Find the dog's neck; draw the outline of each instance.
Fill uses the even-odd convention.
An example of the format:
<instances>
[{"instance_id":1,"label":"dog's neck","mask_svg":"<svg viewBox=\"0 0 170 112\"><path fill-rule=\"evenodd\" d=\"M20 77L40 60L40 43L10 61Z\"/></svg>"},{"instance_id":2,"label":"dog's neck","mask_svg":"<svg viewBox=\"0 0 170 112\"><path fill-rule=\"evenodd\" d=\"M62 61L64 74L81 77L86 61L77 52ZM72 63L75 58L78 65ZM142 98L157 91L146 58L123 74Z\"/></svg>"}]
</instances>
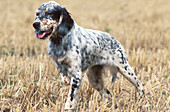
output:
<instances>
[{"instance_id":1,"label":"dog's neck","mask_svg":"<svg viewBox=\"0 0 170 112\"><path fill-rule=\"evenodd\" d=\"M62 38L56 36L56 37L51 36L49 40L54 44L57 46L61 44L62 42Z\"/></svg>"}]
</instances>

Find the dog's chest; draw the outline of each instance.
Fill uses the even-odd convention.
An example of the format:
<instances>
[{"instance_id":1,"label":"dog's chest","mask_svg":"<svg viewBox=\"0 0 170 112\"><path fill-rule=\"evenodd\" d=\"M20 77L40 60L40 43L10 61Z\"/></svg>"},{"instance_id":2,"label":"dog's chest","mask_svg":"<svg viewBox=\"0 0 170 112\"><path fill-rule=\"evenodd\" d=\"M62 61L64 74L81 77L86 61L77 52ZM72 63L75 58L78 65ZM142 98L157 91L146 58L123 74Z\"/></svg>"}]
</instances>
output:
<instances>
[{"instance_id":1,"label":"dog's chest","mask_svg":"<svg viewBox=\"0 0 170 112\"><path fill-rule=\"evenodd\" d=\"M49 56L52 60L53 61L56 63L57 62L59 62L63 60L65 56L66 52L67 51L63 48L64 47L60 45L56 46L53 42L49 41L47 47L48 54Z\"/></svg>"}]
</instances>

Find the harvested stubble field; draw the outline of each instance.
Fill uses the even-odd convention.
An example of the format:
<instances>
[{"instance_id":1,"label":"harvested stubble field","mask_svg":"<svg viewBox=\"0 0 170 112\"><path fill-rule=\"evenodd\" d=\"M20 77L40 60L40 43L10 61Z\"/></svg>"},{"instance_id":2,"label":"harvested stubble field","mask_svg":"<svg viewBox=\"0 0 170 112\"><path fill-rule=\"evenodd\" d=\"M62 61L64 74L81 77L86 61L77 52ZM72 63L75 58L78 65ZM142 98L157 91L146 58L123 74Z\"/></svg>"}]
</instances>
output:
<instances>
[{"instance_id":1,"label":"harvested stubble field","mask_svg":"<svg viewBox=\"0 0 170 112\"><path fill-rule=\"evenodd\" d=\"M143 106L143 102L136 96L135 87L119 74L119 80L118 78L113 86L108 75L105 79L108 80L106 84L112 95L113 104L109 109L100 99L100 95L96 90L92 89L87 79L86 75L84 75L82 84L80 88L79 97L79 105L76 110L79 112L88 111L93 112L102 111L109 112L116 111L120 112L125 111L147 111L168 112L170 105L170 35L170 0L59 0L58 3L66 7L75 21L80 25L87 28L95 29L109 32L123 45L127 52L129 61L143 85L147 96L151 104L151 107L147 109ZM48 39L44 41L38 40L35 36L32 24L34 20L34 12L45 0L0 0L0 49L0 110L5 112L14 111L19 112L24 110L32 112L33 111L54 111L59 112L64 110L64 102L65 102L69 87L62 84L54 63L51 62L47 55L46 44L47 46Z\"/></svg>"}]
</instances>

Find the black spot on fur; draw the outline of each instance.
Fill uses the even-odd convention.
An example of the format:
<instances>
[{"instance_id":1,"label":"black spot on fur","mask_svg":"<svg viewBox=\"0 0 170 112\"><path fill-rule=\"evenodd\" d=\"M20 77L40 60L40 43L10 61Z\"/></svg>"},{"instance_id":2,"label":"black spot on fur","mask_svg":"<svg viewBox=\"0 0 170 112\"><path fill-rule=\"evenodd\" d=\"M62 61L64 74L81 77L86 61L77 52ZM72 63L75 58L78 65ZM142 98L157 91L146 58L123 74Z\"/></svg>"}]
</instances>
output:
<instances>
[{"instance_id":1,"label":"black spot on fur","mask_svg":"<svg viewBox=\"0 0 170 112\"><path fill-rule=\"evenodd\" d=\"M127 72L127 70L128 66L126 66L124 67Z\"/></svg>"},{"instance_id":2,"label":"black spot on fur","mask_svg":"<svg viewBox=\"0 0 170 112\"><path fill-rule=\"evenodd\" d=\"M132 76L135 74L131 73L131 77Z\"/></svg>"},{"instance_id":3,"label":"black spot on fur","mask_svg":"<svg viewBox=\"0 0 170 112\"><path fill-rule=\"evenodd\" d=\"M130 75L129 71L128 74Z\"/></svg>"},{"instance_id":4,"label":"black spot on fur","mask_svg":"<svg viewBox=\"0 0 170 112\"><path fill-rule=\"evenodd\" d=\"M126 59L123 54L122 52L123 51L119 49L119 50L116 51L120 52L121 56L120 59L121 57L121 62L119 63L124 64L126 63Z\"/></svg>"},{"instance_id":5,"label":"black spot on fur","mask_svg":"<svg viewBox=\"0 0 170 112\"><path fill-rule=\"evenodd\" d=\"M79 42L81 43L82 42L80 37L78 37Z\"/></svg>"},{"instance_id":6,"label":"black spot on fur","mask_svg":"<svg viewBox=\"0 0 170 112\"><path fill-rule=\"evenodd\" d=\"M139 82L137 82L137 86L139 87Z\"/></svg>"},{"instance_id":7,"label":"black spot on fur","mask_svg":"<svg viewBox=\"0 0 170 112\"><path fill-rule=\"evenodd\" d=\"M73 79L73 82L77 84L79 82L77 80Z\"/></svg>"},{"instance_id":8,"label":"black spot on fur","mask_svg":"<svg viewBox=\"0 0 170 112\"><path fill-rule=\"evenodd\" d=\"M71 94L71 102L73 100L74 96L73 91Z\"/></svg>"},{"instance_id":9,"label":"black spot on fur","mask_svg":"<svg viewBox=\"0 0 170 112\"><path fill-rule=\"evenodd\" d=\"M77 54L79 54L79 52L80 51L76 50Z\"/></svg>"},{"instance_id":10,"label":"black spot on fur","mask_svg":"<svg viewBox=\"0 0 170 112\"><path fill-rule=\"evenodd\" d=\"M51 55L51 52L48 52L48 55Z\"/></svg>"},{"instance_id":11,"label":"black spot on fur","mask_svg":"<svg viewBox=\"0 0 170 112\"><path fill-rule=\"evenodd\" d=\"M77 84L73 84L72 87L73 88L78 88Z\"/></svg>"},{"instance_id":12,"label":"black spot on fur","mask_svg":"<svg viewBox=\"0 0 170 112\"><path fill-rule=\"evenodd\" d=\"M77 78L76 75L73 75L74 79L79 82L81 81L80 78Z\"/></svg>"}]
</instances>

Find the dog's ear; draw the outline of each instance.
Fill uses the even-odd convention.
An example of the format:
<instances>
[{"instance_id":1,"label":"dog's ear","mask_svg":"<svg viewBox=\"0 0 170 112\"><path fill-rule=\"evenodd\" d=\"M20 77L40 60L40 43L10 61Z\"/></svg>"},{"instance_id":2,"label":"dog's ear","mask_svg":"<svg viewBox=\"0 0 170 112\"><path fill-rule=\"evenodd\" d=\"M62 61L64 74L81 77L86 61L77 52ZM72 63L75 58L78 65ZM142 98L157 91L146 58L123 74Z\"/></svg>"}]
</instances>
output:
<instances>
[{"instance_id":1,"label":"dog's ear","mask_svg":"<svg viewBox=\"0 0 170 112\"><path fill-rule=\"evenodd\" d=\"M52 19L57 21L58 22L60 18L62 12L60 7L55 7L52 13Z\"/></svg>"},{"instance_id":2,"label":"dog's ear","mask_svg":"<svg viewBox=\"0 0 170 112\"><path fill-rule=\"evenodd\" d=\"M62 38L70 31L73 25L73 21L69 13L65 8L60 7L58 8L57 8L53 17L57 22L58 23L57 32L57 36L58 36Z\"/></svg>"}]
</instances>

